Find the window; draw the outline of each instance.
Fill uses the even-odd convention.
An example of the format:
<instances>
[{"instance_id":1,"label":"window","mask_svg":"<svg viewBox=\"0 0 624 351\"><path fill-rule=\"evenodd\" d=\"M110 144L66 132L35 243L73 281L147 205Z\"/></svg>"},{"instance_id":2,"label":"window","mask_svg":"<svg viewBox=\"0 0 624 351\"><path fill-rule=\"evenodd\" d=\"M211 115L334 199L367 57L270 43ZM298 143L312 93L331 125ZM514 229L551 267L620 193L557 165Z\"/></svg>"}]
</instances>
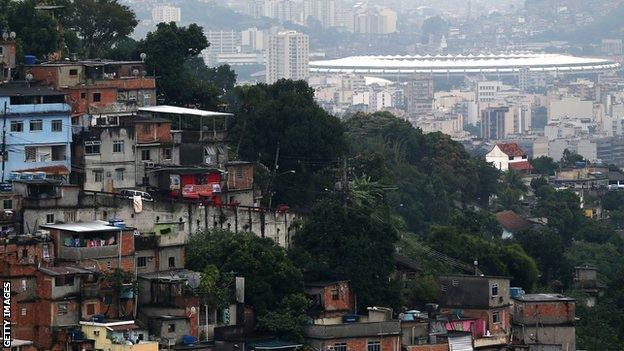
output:
<instances>
[{"instance_id":1,"label":"window","mask_svg":"<svg viewBox=\"0 0 624 351\"><path fill-rule=\"evenodd\" d=\"M120 169L116 170L116 180L119 181L123 181L124 179L124 171L123 169Z\"/></svg>"},{"instance_id":2,"label":"window","mask_svg":"<svg viewBox=\"0 0 624 351\"><path fill-rule=\"evenodd\" d=\"M103 171L99 170L94 170L93 173L94 182L102 182L103 178Z\"/></svg>"},{"instance_id":3,"label":"window","mask_svg":"<svg viewBox=\"0 0 624 351\"><path fill-rule=\"evenodd\" d=\"M332 289L331 294L332 300L339 300L339 293L338 289Z\"/></svg>"},{"instance_id":4,"label":"window","mask_svg":"<svg viewBox=\"0 0 624 351\"><path fill-rule=\"evenodd\" d=\"M61 132L62 130L62 120L52 120L51 124L51 128L52 132Z\"/></svg>"},{"instance_id":5,"label":"window","mask_svg":"<svg viewBox=\"0 0 624 351\"><path fill-rule=\"evenodd\" d=\"M4 199L3 202L3 209L5 210L9 210L13 209L13 203L12 199Z\"/></svg>"},{"instance_id":6,"label":"window","mask_svg":"<svg viewBox=\"0 0 624 351\"><path fill-rule=\"evenodd\" d=\"M172 149L168 148L164 148L163 151L163 159L167 160L171 160L172 158Z\"/></svg>"},{"instance_id":7,"label":"window","mask_svg":"<svg viewBox=\"0 0 624 351\"><path fill-rule=\"evenodd\" d=\"M500 312L498 311L496 311L492 313L492 324L501 323L500 314Z\"/></svg>"},{"instance_id":8,"label":"window","mask_svg":"<svg viewBox=\"0 0 624 351\"><path fill-rule=\"evenodd\" d=\"M77 76L78 74L78 69L70 69L69 71L69 75L72 76Z\"/></svg>"},{"instance_id":9,"label":"window","mask_svg":"<svg viewBox=\"0 0 624 351\"><path fill-rule=\"evenodd\" d=\"M46 224L51 224L55 223L55 221L54 214L46 214Z\"/></svg>"},{"instance_id":10,"label":"window","mask_svg":"<svg viewBox=\"0 0 624 351\"><path fill-rule=\"evenodd\" d=\"M101 100L101 93L97 92L95 93L93 93L92 97L92 101L95 102L100 102Z\"/></svg>"},{"instance_id":11,"label":"window","mask_svg":"<svg viewBox=\"0 0 624 351\"><path fill-rule=\"evenodd\" d=\"M57 314L60 315L66 315L68 312L68 304L66 303L59 303L57 306L58 310Z\"/></svg>"},{"instance_id":12,"label":"window","mask_svg":"<svg viewBox=\"0 0 624 351\"><path fill-rule=\"evenodd\" d=\"M523 155L522 158L523 159L527 159L527 155Z\"/></svg>"},{"instance_id":13,"label":"window","mask_svg":"<svg viewBox=\"0 0 624 351\"><path fill-rule=\"evenodd\" d=\"M367 344L367 351L381 351L380 342L378 341L369 341Z\"/></svg>"},{"instance_id":14,"label":"window","mask_svg":"<svg viewBox=\"0 0 624 351\"><path fill-rule=\"evenodd\" d=\"M52 155L52 161L61 161L66 160L66 153L67 149L65 145L55 145L51 147Z\"/></svg>"},{"instance_id":15,"label":"window","mask_svg":"<svg viewBox=\"0 0 624 351\"><path fill-rule=\"evenodd\" d=\"M243 172L242 168L239 168L235 170L235 175L237 180L242 180L243 178Z\"/></svg>"},{"instance_id":16,"label":"window","mask_svg":"<svg viewBox=\"0 0 624 351\"><path fill-rule=\"evenodd\" d=\"M25 162L35 162L36 160L37 148L35 147L26 146L25 149Z\"/></svg>"},{"instance_id":17,"label":"window","mask_svg":"<svg viewBox=\"0 0 624 351\"><path fill-rule=\"evenodd\" d=\"M175 324L171 323L173 324L168 324L168 325L167 329L169 333L172 333L176 331L176 327Z\"/></svg>"},{"instance_id":18,"label":"window","mask_svg":"<svg viewBox=\"0 0 624 351\"><path fill-rule=\"evenodd\" d=\"M49 245L47 244L43 244L43 248L42 246L43 252L43 258L50 258L49 249Z\"/></svg>"},{"instance_id":19,"label":"window","mask_svg":"<svg viewBox=\"0 0 624 351\"><path fill-rule=\"evenodd\" d=\"M347 351L347 344L345 343L335 343L334 346L334 351Z\"/></svg>"},{"instance_id":20,"label":"window","mask_svg":"<svg viewBox=\"0 0 624 351\"><path fill-rule=\"evenodd\" d=\"M168 262L170 268L174 268L175 266L175 257L169 257Z\"/></svg>"},{"instance_id":21,"label":"window","mask_svg":"<svg viewBox=\"0 0 624 351\"><path fill-rule=\"evenodd\" d=\"M457 279L453 279L452 281L452 285L453 287L457 287L459 285L459 281Z\"/></svg>"},{"instance_id":22,"label":"window","mask_svg":"<svg viewBox=\"0 0 624 351\"><path fill-rule=\"evenodd\" d=\"M93 330L93 334L95 337L99 337L100 333L100 331L95 330L94 332Z\"/></svg>"},{"instance_id":23,"label":"window","mask_svg":"<svg viewBox=\"0 0 624 351\"><path fill-rule=\"evenodd\" d=\"M23 132L23 121L11 121L10 131L13 132Z\"/></svg>"},{"instance_id":24,"label":"window","mask_svg":"<svg viewBox=\"0 0 624 351\"><path fill-rule=\"evenodd\" d=\"M115 140L113 143L113 153L124 153L124 141L122 140Z\"/></svg>"},{"instance_id":25,"label":"window","mask_svg":"<svg viewBox=\"0 0 624 351\"><path fill-rule=\"evenodd\" d=\"M80 97L82 99L86 99L86 93L85 92L81 92Z\"/></svg>"},{"instance_id":26,"label":"window","mask_svg":"<svg viewBox=\"0 0 624 351\"><path fill-rule=\"evenodd\" d=\"M137 260L137 266L140 267L146 267L147 265L147 257L138 257Z\"/></svg>"},{"instance_id":27,"label":"window","mask_svg":"<svg viewBox=\"0 0 624 351\"><path fill-rule=\"evenodd\" d=\"M86 307L87 311L87 315L91 315L95 314L95 304L87 304Z\"/></svg>"},{"instance_id":28,"label":"window","mask_svg":"<svg viewBox=\"0 0 624 351\"><path fill-rule=\"evenodd\" d=\"M95 155L100 154L100 150L101 142L99 141L85 141L85 154L88 155Z\"/></svg>"},{"instance_id":29,"label":"window","mask_svg":"<svg viewBox=\"0 0 624 351\"><path fill-rule=\"evenodd\" d=\"M30 131L42 131L43 122L39 119L35 120L31 120L29 124L30 124Z\"/></svg>"},{"instance_id":30,"label":"window","mask_svg":"<svg viewBox=\"0 0 624 351\"><path fill-rule=\"evenodd\" d=\"M59 287L62 286L73 286L74 284L74 277L72 276L58 276L56 277L55 278L55 286Z\"/></svg>"},{"instance_id":31,"label":"window","mask_svg":"<svg viewBox=\"0 0 624 351\"><path fill-rule=\"evenodd\" d=\"M491 296L494 297L498 296L498 288L499 290L498 284L492 284L491 289Z\"/></svg>"},{"instance_id":32,"label":"window","mask_svg":"<svg viewBox=\"0 0 624 351\"><path fill-rule=\"evenodd\" d=\"M27 308L23 307L22 309L21 307L21 314L22 316L26 316L27 312Z\"/></svg>"},{"instance_id":33,"label":"window","mask_svg":"<svg viewBox=\"0 0 624 351\"><path fill-rule=\"evenodd\" d=\"M150 151L149 149L147 150L141 150L141 160L146 161L152 160L151 159Z\"/></svg>"},{"instance_id":34,"label":"window","mask_svg":"<svg viewBox=\"0 0 624 351\"><path fill-rule=\"evenodd\" d=\"M22 279L21 282L21 291L23 292L27 290L27 283L26 279Z\"/></svg>"}]
</instances>

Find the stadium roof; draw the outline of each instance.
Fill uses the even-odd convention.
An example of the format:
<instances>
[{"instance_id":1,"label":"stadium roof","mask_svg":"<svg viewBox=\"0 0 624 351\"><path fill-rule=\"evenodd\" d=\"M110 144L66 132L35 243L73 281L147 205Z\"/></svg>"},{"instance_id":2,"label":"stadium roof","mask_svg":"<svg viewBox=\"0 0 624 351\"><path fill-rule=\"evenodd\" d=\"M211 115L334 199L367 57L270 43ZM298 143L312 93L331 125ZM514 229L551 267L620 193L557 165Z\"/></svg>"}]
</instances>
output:
<instances>
[{"instance_id":1,"label":"stadium roof","mask_svg":"<svg viewBox=\"0 0 624 351\"><path fill-rule=\"evenodd\" d=\"M532 72L588 73L613 70L620 67L619 63L611 60L600 58L587 58L558 54L514 53L498 54L427 56L355 56L332 60L314 61L309 63L310 73L350 73L376 75L388 75L421 73L437 75L481 73L490 74L514 74L523 69L527 69Z\"/></svg>"}]
</instances>

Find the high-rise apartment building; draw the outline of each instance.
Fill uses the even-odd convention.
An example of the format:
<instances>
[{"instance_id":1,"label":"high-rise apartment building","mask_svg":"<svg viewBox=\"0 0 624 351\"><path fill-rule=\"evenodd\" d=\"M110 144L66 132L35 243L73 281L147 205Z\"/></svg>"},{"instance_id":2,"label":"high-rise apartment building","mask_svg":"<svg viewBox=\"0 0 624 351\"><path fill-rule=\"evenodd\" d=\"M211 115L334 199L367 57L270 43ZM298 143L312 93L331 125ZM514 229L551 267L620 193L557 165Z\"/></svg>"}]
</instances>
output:
<instances>
[{"instance_id":1,"label":"high-rise apartment building","mask_svg":"<svg viewBox=\"0 0 624 351\"><path fill-rule=\"evenodd\" d=\"M267 83L272 83L283 78L297 80L307 80L309 73L309 36L295 31L286 31L270 36L268 47L268 55L266 69L266 79Z\"/></svg>"},{"instance_id":2,"label":"high-rise apartment building","mask_svg":"<svg viewBox=\"0 0 624 351\"><path fill-rule=\"evenodd\" d=\"M155 23L159 23L163 22L167 23L172 22L181 22L181 8L165 5L161 6L157 6L152 9L152 21Z\"/></svg>"},{"instance_id":3,"label":"high-rise apartment building","mask_svg":"<svg viewBox=\"0 0 624 351\"><path fill-rule=\"evenodd\" d=\"M433 106L434 88L433 78L431 76L423 75L416 75L406 83L404 93L408 114L412 116L431 112Z\"/></svg>"},{"instance_id":4,"label":"high-rise apartment building","mask_svg":"<svg viewBox=\"0 0 624 351\"><path fill-rule=\"evenodd\" d=\"M397 24L397 15L395 11L389 8L383 7L369 7L365 5L361 5L355 12L353 22L353 33L379 35L390 34L396 32Z\"/></svg>"},{"instance_id":5,"label":"high-rise apartment building","mask_svg":"<svg viewBox=\"0 0 624 351\"><path fill-rule=\"evenodd\" d=\"M217 58L219 54L230 54L239 53L241 50L241 32L232 30L228 31L206 31L205 34L210 46L202 52L202 56L206 65L211 66L215 65L217 62Z\"/></svg>"},{"instance_id":6,"label":"high-rise apartment building","mask_svg":"<svg viewBox=\"0 0 624 351\"><path fill-rule=\"evenodd\" d=\"M266 36L265 33L257 28L249 28L242 31L241 34L241 42L243 51L248 52L259 51L263 51L265 47L265 40Z\"/></svg>"},{"instance_id":7,"label":"high-rise apartment building","mask_svg":"<svg viewBox=\"0 0 624 351\"><path fill-rule=\"evenodd\" d=\"M250 16L255 18L266 17L277 19L286 22L296 22L296 6L294 0L248 0L247 13Z\"/></svg>"},{"instance_id":8,"label":"high-rise apartment building","mask_svg":"<svg viewBox=\"0 0 624 351\"><path fill-rule=\"evenodd\" d=\"M309 23L309 21L314 20L318 21L324 28L332 27L336 26L336 5L335 0L305 0L303 10L305 23Z\"/></svg>"}]
</instances>

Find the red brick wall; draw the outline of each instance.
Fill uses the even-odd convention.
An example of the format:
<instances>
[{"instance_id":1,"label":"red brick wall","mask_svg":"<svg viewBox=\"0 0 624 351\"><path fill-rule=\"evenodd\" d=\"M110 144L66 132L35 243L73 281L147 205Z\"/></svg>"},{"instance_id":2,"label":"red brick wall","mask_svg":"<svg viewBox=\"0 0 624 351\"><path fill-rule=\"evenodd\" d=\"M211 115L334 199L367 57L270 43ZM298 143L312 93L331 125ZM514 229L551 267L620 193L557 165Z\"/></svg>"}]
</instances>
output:
<instances>
[{"instance_id":1,"label":"red brick wall","mask_svg":"<svg viewBox=\"0 0 624 351\"><path fill-rule=\"evenodd\" d=\"M56 67L32 66L28 67L28 71L32 74L35 81L40 81L40 83L44 85L57 87L59 79L58 78L58 68Z\"/></svg>"},{"instance_id":2,"label":"red brick wall","mask_svg":"<svg viewBox=\"0 0 624 351\"><path fill-rule=\"evenodd\" d=\"M338 311L350 311L354 310L355 299L352 293L348 282L339 282L338 284L326 286L323 291L324 310L327 312ZM332 297L332 293L334 290L338 290L338 300L334 300Z\"/></svg>"},{"instance_id":3,"label":"red brick wall","mask_svg":"<svg viewBox=\"0 0 624 351\"><path fill-rule=\"evenodd\" d=\"M438 344L434 345L423 345L411 346L407 346L407 351L449 351L449 348L448 344Z\"/></svg>"},{"instance_id":4,"label":"red brick wall","mask_svg":"<svg viewBox=\"0 0 624 351\"><path fill-rule=\"evenodd\" d=\"M243 164L239 165L231 165L227 166L228 174L228 183L227 185L230 190L248 189L252 188L253 184L253 165L249 164ZM242 179L236 178L237 170L242 170Z\"/></svg>"},{"instance_id":5,"label":"red brick wall","mask_svg":"<svg viewBox=\"0 0 624 351\"><path fill-rule=\"evenodd\" d=\"M367 345L368 341L380 341L381 351L400 351L401 347L400 345L400 341L398 336L386 336L382 337L374 337L368 338L364 337L360 338L338 339L326 340L323 343L323 349L329 346L333 346L337 343L347 343L347 351L367 351Z\"/></svg>"},{"instance_id":6,"label":"red brick wall","mask_svg":"<svg viewBox=\"0 0 624 351\"><path fill-rule=\"evenodd\" d=\"M171 122L149 123L141 122L136 124L135 131L136 135L136 139L138 143L165 142L172 142L171 127Z\"/></svg>"}]
</instances>

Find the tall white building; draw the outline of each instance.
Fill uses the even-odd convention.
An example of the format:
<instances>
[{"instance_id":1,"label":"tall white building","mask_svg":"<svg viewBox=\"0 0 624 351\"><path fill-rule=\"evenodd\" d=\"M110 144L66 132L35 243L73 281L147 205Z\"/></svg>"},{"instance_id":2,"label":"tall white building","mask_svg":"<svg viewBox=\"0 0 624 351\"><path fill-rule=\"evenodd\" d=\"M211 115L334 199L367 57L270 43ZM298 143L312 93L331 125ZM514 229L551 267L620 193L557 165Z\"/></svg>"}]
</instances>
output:
<instances>
[{"instance_id":1,"label":"tall white building","mask_svg":"<svg viewBox=\"0 0 624 351\"><path fill-rule=\"evenodd\" d=\"M272 18L287 22L296 22L297 17L296 12L296 3L292 0L248 0L247 11L248 15L255 18L266 17Z\"/></svg>"},{"instance_id":2,"label":"tall white building","mask_svg":"<svg viewBox=\"0 0 624 351\"><path fill-rule=\"evenodd\" d=\"M210 44L209 47L202 52L202 56L206 65L213 66L217 64L217 59L220 54L233 54L241 52L241 32L231 30L229 31L207 31L204 33L207 39Z\"/></svg>"},{"instance_id":3,"label":"tall white building","mask_svg":"<svg viewBox=\"0 0 624 351\"><path fill-rule=\"evenodd\" d=\"M152 21L155 23L159 23L163 22L167 23L172 22L176 22L176 23L181 21L181 8L165 5L160 5L162 6L157 6L152 9Z\"/></svg>"},{"instance_id":4,"label":"tall white building","mask_svg":"<svg viewBox=\"0 0 624 351\"><path fill-rule=\"evenodd\" d=\"M307 24L310 19L318 20L324 28L332 27L336 26L336 5L335 0L305 0L303 10L304 20Z\"/></svg>"},{"instance_id":5,"label":"tall white building","mask_svg":"<svg viewBox=\"0 0 624 351\"><path fill-rule=\"evenodd\" d=\"M263 31L256 28L249 28L242 31L241 34L242 40L241 38L241 43L244 51L263 51L265 47L265 34Z\"/></svg>"},{"instance_id":6,"label":"tall white building","mask_svg":"<svg viewBox=\"0 0 624 351\"><path fill-rule=\"evenodd\" d=\"M272 83L280 79L306 80L309 75L309 36L295 31L284 31L270 36L269 40L266 70L266 79L267 83Z\"/></svg>"},{"instance_id":7,"label":"tall white building","mask_svg":"<svg viewBox=\"0 0 624 351\"><path fill-rule=\"evenodd\" d=\"M356 9L353 19L353 33L379 35L390 34L396 32L397 26L397 14L394 10L384 7L369 7L361 4L360 7Z\"/></svg>"}]
</instances>

